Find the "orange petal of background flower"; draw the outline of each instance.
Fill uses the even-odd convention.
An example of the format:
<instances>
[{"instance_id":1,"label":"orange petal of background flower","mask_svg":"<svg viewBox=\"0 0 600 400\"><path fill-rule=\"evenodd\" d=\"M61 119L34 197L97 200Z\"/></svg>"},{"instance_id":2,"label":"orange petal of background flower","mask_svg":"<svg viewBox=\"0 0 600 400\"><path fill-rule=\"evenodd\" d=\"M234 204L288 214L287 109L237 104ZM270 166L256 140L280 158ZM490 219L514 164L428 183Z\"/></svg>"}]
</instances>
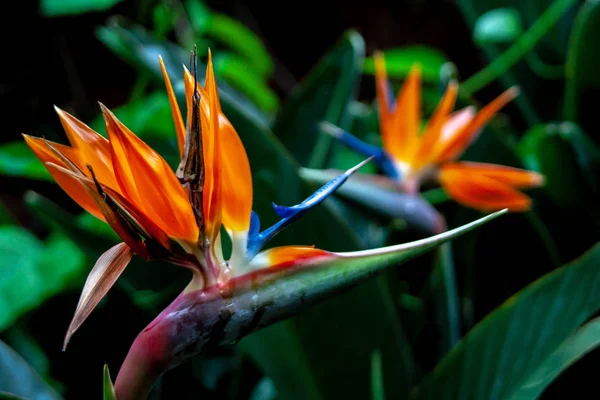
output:
<instances>
[{"instance_id":1,"label":"orange petal of background flower","mask_svg":"<svg viewBox=\"0 0 600 400\"><path fill-rule=\"evenodd\" d=\"M177 137L178 146L180 153L180 157L182 157L184 152L186 136L186 131L185 127L176 97L173 89L167 72L163 62L162 57L159 56L159 61L163 77L165 83L174 123Z\"/></svg>"},{"instance_id":2,"label":"orange petal of background flower","mask_svg":"<svg viewBox=\"0 0 600 400\"><path fill-rule=\"evenodd\" d=\"M471 121L471 122L462 129L450 140L444 142L443 147L439 150L438 161L440 163L456 158L461 155L472 142L483 127L499 110L516 97L519 93L518 87L512 87L504 92L482 109L479 112Z\"/></svg>"},{"instance_id":3,"label":"orange petal of background flower","mask_svg":"<svg viewBox=\"0 0 600 400\"><path fill-rule=\"evenodd\" d=\"M414 64L406 80L398 93L395 110L393 115L389 134L382 131L383 137L383 144L386 151L399 160L410 162L407 158L414 154L416 148L421 140L419 136L421 120L421 68L419 64Z\"/></svg>"},{"instance_id":4,"label":"orange petal of background flower","mask_svg":"<svg viewBox=\"0 0 600 400\"><path fill-rule=\"evenodd\" d=\"M311 246L280 246L282 247L277 247L267 250L264 254L268 257L269 267L274 268L284 268L291 267L303 261L307 261L308 259L326 256L332 256L332 254L324 250L318 249Z\"/></svg>"},{"instance_id":5,"label":"orange petal of background flower","mask_svg":"<svg viewBox=\"0 0 600 400\"><path fill-rule=\"evenodd\" d=\"M26 142L34 153L43 163L53 178L66 193L78 204L87 211L101 220L105 220L101 211L98 207L95 202L78 181L70 176L64 174L53 168L49 167L48 163L53 163L62 167L66 167L60 159L48 146L45 140L41 138L35 138L27 135L23 135ZM77 150L60 144L51 143L75 164L79 166L81 164L79 155Z\"/></svg>"},{"instance_id":6,"label":"orange petal of background flower","mask_svg":"<svg viewBox=\"0 0 600 400\"><path fill-rule=\"evenodd\" d=\"M528 188L541 186L544 182L544 177L539 173L511 167L494 164L471 162L449 163L443 166L447 170L452 170L457 173L461 173L469 175L474 174L482 175L508 185L515 188Z\"/></svg>"},{"instance_id":7,"label":"orange petal of background flower","mask_svg":"<svg viewBox=\"0 0 600 400\"><path fill-rule=\"evenodd\" d=\"M455 81L451 81L448 86L443 97L426 126L417 152L413 161L413 168L418 168L436 161L432 158L436 153L435 148L439 145L442 133L442 129L454 107L458 91L458 83Z\"/></svg>"},{"instance_id":8,"label":"orange petal of background flower","mask_svg":"<svg viewBox=\"0 0 600 400\"><path fill-rule=\"evenodd\" d=\"M392 133L391 130L391 122L390 101L388 89L389 83L385 65L385 61L383 53L376 51L373 56L374 57L375 69L376 93L378 104L379 121L383 139L385 145L386 137L389 139Z\"/></svg>"},{"instance_id":9,"label":"orange petal of background flower","mask_svg":"<svg viewBox=\"0 0 600 400\"><path fill-rule=\"evenodd\" d=\"M125 197L141 210L171 237L181 238L193 243L197 240L199 231L195 219L188 197L180 183L168 164L163 158L128 129L106 107L102 106L112 151L112 160L117 181Z\"/></svg>"},{"instance_id":10,"label":"orange petal of background flower","mask_svg":"<svg viewBox=\"0 0 600 400\"><path fill-rule=\"evenodd\" d=\"M486 212L496 211L506 208L514 212L525 211L529 209L531 205L531 199L527 196L519 192L506 183L492 178L476 171L469 171L462 168L455 168L452 164L449 166L443 166L440 171L439 180L441 185L451 198L460 203L466 206Z\"/></svg>"},{"instance_id":11,"label":"orange petal of background flower","mask_svg":"<svg viewBox=\"0 0 600 400\"><path fill-rule=\"evenodd\" d=\"M113 169L110 150L110 145L107 139L73 116L55 106L58 116L72 146L80 151L83 165L76 163L88 177L88 171L84 164L90 164L93 168L98 180L104 184L120 192L119 186L116 181Z\"/></svg>"}]
</instances>

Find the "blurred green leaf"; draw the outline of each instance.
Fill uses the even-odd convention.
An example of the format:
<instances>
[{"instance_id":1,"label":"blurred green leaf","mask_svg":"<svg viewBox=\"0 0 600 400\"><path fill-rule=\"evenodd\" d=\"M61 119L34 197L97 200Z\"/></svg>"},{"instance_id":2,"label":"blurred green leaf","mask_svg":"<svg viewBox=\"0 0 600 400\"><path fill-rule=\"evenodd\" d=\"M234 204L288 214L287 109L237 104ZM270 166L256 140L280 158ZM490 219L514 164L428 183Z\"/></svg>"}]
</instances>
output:
<instances>
[{"instance_id":1,"label":"blurred green leaf","mask_svg":"<svg viewBox=\"0 0 600 400\"><path fill-rule=\"evenodd\" d=\"M590 138L573 123L566 122L533 126L522 138L517 149L520 156L527 168L542 173L546 179L544 189L555 203L562 207L574 208L584 206L596 208L596 202L600 193L600 182L598 172L600 172L600 150Z\"/></svg>"},{"instance_id":2,"label":"blurred green leaf","mask_svg":"<svg viewBox=\"0 0 600 400\"><path fill-rule=\"evenodd\" d=\"M18 317L24 313L36 307L47 298L61 292L69 282L81 273L84 265L85 256L72 242L58 234L51 235L45 244L25 229L14 226L0 226L0 264L4 266L0 274L0 329L6 328Z\"/></svg>"},{"instance_id":3,"label":"blurred green leaf","mask_svg":"<svg viewBox=\"0 0 600 400\"><path fill-rule=\"evenodd\" d=\"M272 381L268 378L264 376L258 383L255 387L250 396L249 400L277 400L277 394L276 389Z\"/></svg>"},{"instance_id":4,"label":"blurred green leaf","mask_svg":"<svg viewBox=\"0 0 600 400\"><path fill-rule=\"evenodd\" d=\"M250 66L260 75L267 77L271 75L274 70L274 65L268 52L260 39L248 28L238 21L226 15L218 13L211 13L208 22L205 27L200 33L226 45L236 53L248 60Z\"/></svg>"},{"instance_id":5,"label":"blurred green leaf","mask_svg":"<svg viewBox=\"0 0 600 400\"><path fill-rule=\"evenodd\" d=\"M389 78L405 78L414 64L419 63L421 67L422 78L435 83L439 80L442 67L445 63L449 61L445 55L438 50L430 47L416 45L399 48L396 48L383 51L387 73ZM375 75L375 65L373 57L366 57L363 68L363 72L371 75Z\"/></svg>"},{"instance_id":6,"label":"blurred green leaf","mask_svg":"<svg viewBox=\"0 0 600 400\"><path fill-rule=\"evenodd\" d=\"M597 50L600 33L600 1L587 1L581 7L576 17L569 40L569 48L567 56L566 77L567 77L564 100L565 119L576 122L580 121L582 113L585 109L584 96L591 88L600 89L600 54Z\"/></svg>"},{"instance_id":7,"label":"blurred green leaf","mask_svg":"<svg viewBox=\"0 0 600 400\"><path fill-rule=\"evenodd\" d=\"M0 202L0 225L8 224L12 224L16 222L8 209L1 200Z\"/></svg>"},{"instance_id":8,"label":"blurred green leaf","mask_svg":"<svg viewBox=\"0 0 600 400\"><path fill-rule=\"evenodd\" d=\"M385 396L382 366L382 356L380 351L377 350L372 353L371 360L371 400L385 400Z\"/></svg>"},{"instance_id":9,"label":"blurred green leaf","mask_svg":"<svg viewBox=\"0 0 600 400\"><path fill-rule=\"evenodd\" d=\"M498 8L486 12L479 17L475 23L473 30L473 39L475 43L481 46L486 44L507 43L513 42L517 38L523 33L523 28L519 12L514 8Z\"/></svg>"},{"instance_id":10,"label":"blurred green leaf","mask_svg":"<svg viewBox=\"0 0 600 400\"><path fill-rule=\"evenodd\" d=\"M248 67L247 63L241 58L232 54L225 53L213 56L213 63L216 74L224 79L228 82L235 88L247 96L252 101L267 112L274 112L278 106L278 99L276 95L264 81L264 78L256 73L254 69Z\"/></svg>"},{"instance_id":11,"label":"blurred green leaf","mask_svg":"<svg viewBox=\"0 0 600 400\"><path fill-rule=\"evenodd\" d=\"M0 392L0 399L3 400L28 400L23 397L8 393L1 391Z\"/></svg>"},{"instance_id":12,"label":"blurred green leaf","mask_svg":"<svg viewBox=\"0 0 600 400\"><path fill-rule=\"evenodd\" d=\"M438 357L440 357L446 354L460 340L460 330L461 326L458 294L452 248L452 243L445 243L437 249L437 259L433 270L429 277L429 281L425 287L424 292L421 296L431 300L432 306L434 310L434 319L440 334Z\"/></svg>"},{"instance_id":13,"label":"blurred green leaf","mask_svg":"<svg viewBox=\"0 0 600 400\"><path fill-rule=\"evenodd\" d=\"M600 243L578 259L544 276L510 298L478 324L465 336L412 393L412 399L480 399L485 398L508 399L518 393L524 383L533 378L573 332L600 308ZM464 371L478 371L477 375Z\"/></svg>"},{"instance_id":14,"label":"blurred green leaf","mask_svg":"<svg viewBox=\"0 0 600 400\"><path fill-rule=\"evenodd\" d=\"M154 7L153 15L154 29L156 33L159 37L163 37L173 28L175 21L175 15L173 9L164 2L160 2L159 4Z\"/></svg>"},{"instance_id":15,"label":"blurred green leaf","mask_svg":"<svg viewBox=\"0 0 600 400\"><path fill-rule=\"evenodd\" d=\"M0 398L14 399L18 398L53 400L58 400L62 398L48 386L43 380L20 356L4 343L0 341Z\"/></svg>"},{"instance_id":16,"label":"blurred green leaf","mask_svg":"<svg viewBox=\"0 0 600 400\"><path fill-rule=\"evenodd\" d=\"M210 21L212 13L210 9L206 5L203 1L199 0L186 0L184 4L188 17L190 21L195 32L201 32L205 31Z\"/></svg>"},{"instance_id":17,"label":"blurred green leaf","mask_svg":"<svg viewBox=\"0 0 600 400\"><path fill-rule=\"evenodd\" d=\"M44 166L37 158L23 140L4 144L0 146L0 174L22 177L33 179L48 180L53 180Z\"/></svg>"},{"instance_id":18,"label":"blurred green leaf","mask_svg":"<svg viewBox=\"0 0 600 400\"><path fill-rule=\"evenodd\" d=\"M521 400L537 399L550 384L555 379L563 372L577 361L600 345L600 319L596 318L581 327L561 344L545 361L531 377L527 381L522 383L520 388L512 398Z\"/></svg>"},{"instance_id":19,"label":"blurred green leaf","mask_svg":"<svg viewBox=\"0 0 600 400\"><path fill-rule=\"evenodd\" d=\"M109 370L108 365L104 364L103 375L103 400L117 400L117 399L114 387L111 379Z\"/></svg>"},{"instance_id":20,"label":"blurred green leaf","mask_svg":"<svg viewBox=\"0 0 600 400\"><path fill-rule=\"evenodd\" d=\"M101 27L97 30L97 36L102 42L124 60L144 72L151 72L157 83L164 87L164 83L162 77L157 56L161 55L168 70L175 90L181 93L184 89L182 80L174 80L173 76L180 77L184 74L182 64L187 65L189 61L189 52L183 49L177 45L167 41L162 41L149 33L140 26L136 25L127 26L121 26L119 20L113 20L107 26ZM270 118L259 109L244 96L238 92L221 79L219 83L219 96L223 106L231 102L233 107L242 109L244 113L261 124L267 126ZM205 68L199 63L198 68L198 80L202 82ZM180 109L185 111L185 106Z\"/></svg>"},{"instance_id":21,"label":"blurred green leaf","mask_svg":"<svg viewBox=\"0 0 600 400\"><path fill-rule=\"evenodd\" d=\"M327 157L331 147L332 137L321 132L319 126L322 121L327 121L346 129L350 128L351 119L349 111L349 104L356 98L360 73L364 55L364 42L361 36L355 31L347 31L343 37L321 60L294 90L290 97L282 107L273 125L273 130L300 164L314 168L321 168L326 166Z\"/></svg>"},{"instance_id":22,"label":"blurred green leaf","mask_svg":"<svg viewBox=\"0 0 600 400\"><path fill-rule=\"evenodd\" d=\"M68 15L75 15L90 12L104 11L109 9L123 0L40 0L40 10L42 15L48 17L54 17Z\"/></svg>"}]
</instances>

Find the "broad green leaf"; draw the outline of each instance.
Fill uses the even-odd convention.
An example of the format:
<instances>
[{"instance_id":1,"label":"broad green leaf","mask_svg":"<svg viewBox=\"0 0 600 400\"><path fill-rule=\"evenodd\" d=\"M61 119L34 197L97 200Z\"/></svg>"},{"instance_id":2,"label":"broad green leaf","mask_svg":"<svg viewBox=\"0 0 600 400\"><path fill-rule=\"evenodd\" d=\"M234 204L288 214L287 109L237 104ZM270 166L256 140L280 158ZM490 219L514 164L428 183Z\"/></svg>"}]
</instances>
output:
<instances>
[{"instance_id":1,"label":"broad green leaf","mask_svg":"<svg viewBox=\"0 0 600 400\"><path fill-rule=\"evenodd\" d=\"M278 99L275 93L271 90L262 77L249 67L246 61L238 56L226 53L225 54L217 55L213 58L213 63L216 74L224 79L235 88L247 96L252 101L267 112L274 112L278 106Z\"/></svg>"},{"instance_id":2,"label":"broad green leaf","mask_svg":"<svg viewBox=\"0 0 600 400\"><path fill-rule=\"evenodd\" d=\"M578 259L544 276L514 295L477 325L466 335L413 392L412 399L508 399L513 397L525 383L529 381L569 336L583 323L600 308L600 243Z\"/></svg>"},{"instance_id":3,"label":"broad green leaf","mask_svg":"<svg viewBox=\"0 0 600 400\"><path fill-rule=\"evenodd\" d=\"M569 40L569 48L567 57L566 78L567 77L564 100L564 107L565 119L576 122L580 122L583 116L587 114L594 118L595 109L588 106L590 94L595 93L591 90L600 89L600 55L597 49L598 45L597 41L600 36L600 3L596 1L587 1L582 5L575 19L574 24ZM597 125L593 128L598 129Z\"/></svg>"},{"instance_id":4,"label":"broad green leaf","mask_svg":"<svg viewBox=\"0 0 600 400\"><path fill-rule=\"evenodd\" d=\"M108 365L104 364L103 375L103 400L117 400L117 399L114 387L111 379L109 370Z\"/></svg>"},{"instance_id":5,"label":"broad green leaf","mask_svg":"<svg viewBox=\"0 0 600 400\"><path fill-rule=\"evenodd\" d=\"M5 398L9 399L14 398L18 399L22 398L31 399L58 400L62 398L59 395L43 381L43 380L20 356L4 343L0 341L0 398Z\"/></svg>"},{"instance_id":6,"label":"broad green leaf","mask_svg":"<svg viewBox=\"0 0 600 400\"><path fill-rule=\"evenodd\" d=\"M205 3L201 0L186 0L184 3L185 8L189 19L195 32L203 32L206 28L211 18L212 12Z\"/></svg>"},{"instance_id":7,"label":"broad green leaf","mask_svg":"<svg viewBox=\"0 0 600 400\"><path fill-rule=\"evenodd\" d=\"M527 168L542 173L545 177L546 181L544 189L555 203L562 207L576 208L583 206L596 208L596 202L600 193L600 183L598 172L600 172L600 150L590 138L573 123L566 122L533 126L522 138L517 148L519 155Z\"/></svg>"},{"instance_id":8,"label":"broad green leaf","mask_svg":"<svg viewBox=\"0 0 600 400\"><path fill-rule=\"evenodd\" d=\"M199 33L226 45L240 56L246 58L252 68L260 75L264 77L270 76L274 69L274 66L270 56L260 39L250 30L240 22L224 14L218 13L211 13L205 28L205 29Z\"/></svg>"},{"instance_id":9,"label":"broad green leaf","mask_svg":"<svg viewBox=\"0 0 600 400\"><path fill-rule=\"evenodd\" d=\"M281 109L273 125L273 130L300 164L314 168L321 168L326 166L332 140L331 136L322 133L319 126L322 121L327 121L346 129L350 128L351 120L349 105L356 97L364 53L364 42L361 36L355 31L347 31L334 47L325 54L321 60L294 90Z\"/></svg>"},{"instance_id":10,"label":"broad green leaf","mask_svg":"<svg viewBox=\"0 0 600 400\"><path fill-rule=\"evenodd\" d=\"M90 12L106 11L123 0L40 0L40 8L41 14L47 17L54 17L68 15L75 15Z\"/></svg>"},{"instance_id":11,"label":"broad green leaf","mask_svg":"<svg viewBox=\"0 0 600 400\"><path fill-rule=\"evenodd\" d=\"M588 353L596 348L600 345L600 319L596 318L581 327L561 344L544 362L540 367L527 381L522 383L520 388L512 398L517 400L537 399L550 384L556 378L569 367Z\"/></svg>"},{"instance_id":12,"label":"broad green leaf","mask_svg":"<svg viewBox=\"0 0 600 400\"><path fill-rule=\"evenodd\" d=\"M52 179L44 166L37 158L23 140L7 143L0 146L0 174L22 177L33 179L48 180Z\"/></svg>"},{"instance_id":13,"label":"broad green leaf","mask_svg":"<svg viewBox=\"0 0 600 400\"><path fill-rule=\"evenodd\" d=\"M387 73L389 78L405 78L408 74L415 63L419 63L421 67L422 79L436 83L439 79L441 70L444 64L450 60L440 51L430 47L417 45L391 49L383 51ZM373 57L367 57L363 67L363 73L375 75L375 66Z\"/></svg>"},{"instance_id":14,"label":"broad green leaf","mask_svg":"<svg viewBox=\"0 0 600 400\"><path fill-rule=\"evenodd\" d=\"M514 8L498 8L486 12L479 17L476 22L473 31L473 38L476 43L481 46L486 44L509 43L513 41L523 33L523 28L519 12Z\"/></svg>"},{"instance_id":15,"label":"broad green leaf","mask_svg":"<svg viewBox=\"0 0 600 400\"><path fill-rule=\"evenodd\" d=\"M53 234L43 243L29 232L22 228L8 225L0 227L0 263L3 267L0 273L0 330L13 323L15 319L24 313L36 307L47 298L59 293L74 279L82 272L85 256L71 241L58 234Z\"/></svg>"}]
</instances>

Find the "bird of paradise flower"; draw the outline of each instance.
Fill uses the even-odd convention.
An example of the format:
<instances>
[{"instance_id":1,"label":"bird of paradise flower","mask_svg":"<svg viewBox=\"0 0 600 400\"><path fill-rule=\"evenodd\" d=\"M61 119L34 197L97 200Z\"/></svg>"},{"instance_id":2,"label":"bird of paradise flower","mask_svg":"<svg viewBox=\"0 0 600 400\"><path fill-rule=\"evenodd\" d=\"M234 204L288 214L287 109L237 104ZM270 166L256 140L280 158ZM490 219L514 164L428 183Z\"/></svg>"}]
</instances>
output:
<instances>
[{"instance_id":1,"label":"bird of paradise flower","mask_svg":"<svg viewBox=\"0 0 600 400\"><path fill-rule=\"evenodd\" d=\"M273 205L280 222L261 231L258 217L252 210L253 187L249 160L237 132L221 110L210 51L204 87L197 82L194 50L191 72L186 68L184 79L188 120L184 123L175 94L163 62L159 59L172 112L181 161L176 171L172 170L164 159L119 121L113 113L101 104L108 140L68 113L57 108L57 113L72 146L67 146L24 134L25 141L65 192L87 211L110 225L123 241L105 252L97 261L87 279L64 341L64 346L116 281L135 254L146 260L159 259L191 270L194 277L179 297L140 333L129 352L117 379L116 389L120 399L143 398L149 391L155 378L166 369L201 351L209 344L230 343L277 320L291 316L302 308L364 280L385 266L396 265L476 227L501 214L495 213L448 232L419 241L377 249L344 253L338 253L307 246L284 246L263 250L264 245L279 232L329 196L369 159L335 177L301 203L291 207ZM221 244L222 227L232 241L232 255L226 261ZM233 309L224 324L218 323L219 333L212 336L218 321L222 321L224 309ZM258 319L256 310L262 310Z\"/></svg>"},{"instance_id":2,"label":"bird of paradise flower","mask_svg":"<svg viewBox=\"0 0 600 400\"><path fill-rule=\"evenodd\" d=\"M419 64L414 65L395 99L391 93L385 65L384 55L378 51L374 55L378 114L383 146L379 147L368 144L349 133L329 123L322 123L323 129L360 154L374 157L374 161L387 177L362 174L352 179L363 184L366 192L369 186L391 188L410 194L416 194L425 182L437 182L452 199L465 206L486 212L507 208L514 212L527 211L531 206L531 199L518 190L541 186L544 181L543 176L537 173L510 167L493 164L463 161L456 161L477 137L481 130L498 111L518 95L519 89L514 87L507 90L478 112L471 106L453 112L458 92L458 84L455 80L450 82L440 102L426 125L421 130L421 77ZM318 176L315 171L305 170L305 176Z\"/></svg>"}]
</instances>

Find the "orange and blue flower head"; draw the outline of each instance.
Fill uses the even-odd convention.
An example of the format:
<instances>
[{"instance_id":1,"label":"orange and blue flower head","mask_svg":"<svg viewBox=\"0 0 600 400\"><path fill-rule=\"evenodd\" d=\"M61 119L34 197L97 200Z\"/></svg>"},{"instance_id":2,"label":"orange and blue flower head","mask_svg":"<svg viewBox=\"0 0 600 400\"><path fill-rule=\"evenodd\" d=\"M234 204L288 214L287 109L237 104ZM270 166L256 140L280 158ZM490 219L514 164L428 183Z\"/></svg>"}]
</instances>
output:
<instances>
[{"instance_id":1,"label":"orange and blue flower head","mask_svg":"<svg viewBox=\"0 0 600 400\"><path fill-rule=\"evenodd\" d=\"M450 82L440 102L427 123L421 129L421 74L419 65L414 65L395 99L391 93L383 54L378 52L374 54L376 86L380 129L382 138L382 148L364 142L351 134L327 123L323 125L324 130L337 138L347 146L364 155L374 157L374 161L382 172L397 183L398 187L407 193L417 193L424 182L434 181L439 183L450 197L463 205L483 211L494 211L506 208L514 212L525 211L531 207L531 199L517 189L538 187L543 184L543 177L537 173L500 165L474 162L456 161L476 138L482 129L497 112L518 95L518 89L514 87L507 90L478 112L471 106L453 112L458 92L458 84L454 81Z\"/></svg>"},{"instance_id":2,"label":"orange and blue flower head","mask_svg":"<svg viewBox=\"0 0 600 400\"><path fill-rule=\"evenodd\" d=\"M206 290L212 287L222 289L229 284L241 285L246 277L251 277L254 283L257 277L340 255L308 246L284 246L262 251L265 244L279 232L330 195L365 162L335 178L301 203L292 207L273 205L281 221L261 232L258 216L252 211L253 188L249 160L237 132L221 110L210 53L204 87L198 83L195 74L195 55L191 73L185 68L185 85L187 118L184 122L169 78L161 58L160 62L172 112L181 162L174 172L163 158L119 121L109 109L101 105L108 138L102 136L65 111L56 109L71 145L67 146L24 134L26 142L64 191L88 212L109 224L123 241L102 254L89 275L65 340L65 344L115 282L135 254L147 260L160 259L193 270L193 280L185 291ZM222 227L232 241L232 255L225 261L221 244Z\"/></svg>"}]
</instances>

